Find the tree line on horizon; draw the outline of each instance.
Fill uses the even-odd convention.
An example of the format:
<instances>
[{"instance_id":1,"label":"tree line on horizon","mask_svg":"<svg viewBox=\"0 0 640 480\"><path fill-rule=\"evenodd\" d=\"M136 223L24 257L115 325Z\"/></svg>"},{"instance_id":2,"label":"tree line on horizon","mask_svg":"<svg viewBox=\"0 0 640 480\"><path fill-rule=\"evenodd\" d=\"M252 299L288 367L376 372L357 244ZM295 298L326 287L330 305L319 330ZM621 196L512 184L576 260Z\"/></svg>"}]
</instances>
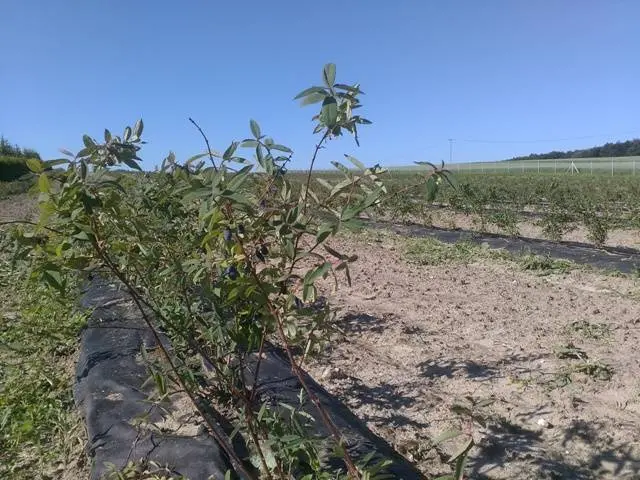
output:
<instances>
[{"instance_id":1,"label":"tree line on horizon","mask_svg":"<svg viewBox=\"0 0 640 480\"><path fill-rule=\"evenodd\" d=\"M610 142L603 145L584 149L565 151L552 151L547 153L537 154L533 153L526 156L520 156L509 159L510 161L517 160L559 159L613 157L640 156L640 139L634 139L621 142Z\"/></svg>"},{"instance_id":2,"label":"tree line on horizon","mask_svg":"<svg viewBox=\"0 0 640 480\"><path fill-rule=\"evenodd\" d=\"M0 136L0 181L11 181L16 180L30 172L25 161L31 158L41 159L40 154L35 150L28 148L22 148L16 144L12 144L4 136Z\"/></svg>"}]
</instances>

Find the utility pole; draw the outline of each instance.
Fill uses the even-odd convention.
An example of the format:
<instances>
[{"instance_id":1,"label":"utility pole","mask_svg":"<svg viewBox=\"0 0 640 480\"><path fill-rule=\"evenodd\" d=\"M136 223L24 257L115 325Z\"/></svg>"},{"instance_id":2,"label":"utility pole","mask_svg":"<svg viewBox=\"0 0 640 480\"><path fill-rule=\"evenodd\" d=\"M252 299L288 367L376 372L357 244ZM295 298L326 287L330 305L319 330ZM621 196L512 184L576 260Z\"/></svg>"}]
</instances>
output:
<instances>
[{"instance_id":1,"label":"utility pole","mask_svg":"<svg viewBox=\"0 0 640 480\"><path fill-rule=\"evenodd\" d=\"M448 139L450 146L450 164L452 164L452 160L453 146L454 139L450 138Z\"/></svg>"}]
</instances>

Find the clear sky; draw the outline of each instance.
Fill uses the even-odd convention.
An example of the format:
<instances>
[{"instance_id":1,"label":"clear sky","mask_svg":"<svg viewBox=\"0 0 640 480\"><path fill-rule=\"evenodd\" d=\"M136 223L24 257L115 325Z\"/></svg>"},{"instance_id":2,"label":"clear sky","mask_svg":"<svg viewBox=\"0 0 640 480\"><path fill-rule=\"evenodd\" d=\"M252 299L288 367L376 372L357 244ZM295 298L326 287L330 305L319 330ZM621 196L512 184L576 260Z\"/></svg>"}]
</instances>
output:
<instances>
[{"instance_id":1,"label":"clear sky","mask_svg":"<svg viewBox=\"0 0 640 480\"><path fill-rule=\"evenodd\" d=\"M145 123L144 167L153 168L171 149L182 159L204 150L200 136L187 119L190 115L204 127L215 149L224 150L230 141L248 136L248 119L255 118L266 133L295 150L294 168L305 167L314 144L311 119L315 107L300 108L291 98L301 90L319 82L323 64L336 62L338 82L360 82L364 91L362 114L375 123L363 129L360 148L347 138L332 142L319 161L323 167L348 152L368 164L403 165L418 160L449 160L449 138L454 138L453 161L496 160L527 153L586 147L640 136L640 0L355 0L325 3L302 0L243 1L57 0L2 0L0 11L0 133L14 143L37 149L46 158L59 157L58 147L79 151L83 132L100 139L105 127L118 132L141 116Z\"/></svg>"}]
</instances>

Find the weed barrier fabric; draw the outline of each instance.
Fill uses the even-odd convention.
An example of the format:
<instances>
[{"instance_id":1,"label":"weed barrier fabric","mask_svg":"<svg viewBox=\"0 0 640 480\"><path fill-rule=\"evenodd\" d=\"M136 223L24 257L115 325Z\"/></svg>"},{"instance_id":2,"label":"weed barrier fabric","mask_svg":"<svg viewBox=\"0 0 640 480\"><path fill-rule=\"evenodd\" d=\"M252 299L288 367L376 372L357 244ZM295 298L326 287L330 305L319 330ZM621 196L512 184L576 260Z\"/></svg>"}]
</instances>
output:
<instances>
[{"instance_id":1,"label":"weed barrier fabric","mask_svg":"<svg viewBox=\"0 0 640 480\"><path fill-rule=\"evenodd\" d=\"M383 459L393 462L384 470L390 479L407 480L415 480L426 479L419 470L383 439L375 434L341 402L312 379L309 375L305 374L304 379L306 384L317 397L332 419L345 441L346 448L356 463L370 453L374 455L369 464L370 466ZM291 365L285 352L276 346L266 345L255 385L258 398L275 406L284 404L294 407L299 406L299 396L302 387L298 379L292 372ZM307 398L301 410L314 419L312 432L326 438L330 435L315 405ZM248 385L254 383L257 354L248 365L246 375ZM329 466L346 470L344 462L341 458L325 458Z\"/></svg>"},{"instance_id":2,"label":"weed barrier fabric","mask_svg":"<svg viewBox=\"0 0 640 480\"><path fill-rule=\"evenodd\" d=\"M226 471L232 468L218 443L207 434L192 436L171 435L135 426L136 418L144 416L149 423L162 422L161 411L145 401L156 385L143 385L149 375L139 356L142 347L149 349L158 345L127 293L116 285L101 279L93 279L81 298L81 307L93 310L81 340L81 351L76 370L75 401L85 420L88 434L88 451L92 459L91 480L101 479L109 472L108 463L122 469L130 461L149 460L168 467L173 475L181 475L191 480L223 479ZM306 374L306 382L325 407L346 441L348 450L357 461L370 453L377 453L372 460L387 459L393 462L386 470L396 480L417 480L425 478L410 462L399 454L385 441L376 435L343 404L324 389ZM260 399L275 405L298 405L301 386L284 352L270 344L266 346L255 386ZM308 400L302 410L315 419L311 428L312 434L327 437L328 433L315 406ZM247 367L247 379L253 382L257 357L253 356ZM342 460L328 458L326 462L333 467L344 467ZM164 345L170 347L168 338L161 338Z\"/></svg>"},{"instance_id":3,"label":"weed barrier fabric","mask_svg":"<svg viewBox=\"0 0 640 480\"><path fill-rule=\"evenodd\" d=\"M125 292L103 280L93 280L82 297L81 306L93 310L86 329L82 332L80 357L77 365L74 399L85 420L88 434L88 453L92 459L91 480L102 479L109 471L108 463L119 469L131 461L149 460L169 469L173 475L181 475L192 480L223 479L226 471L230 468L225 456L216 441L206 433L192 436L162 433L158 430L136 426L136 419L144 416L148 422L160 422L164 419L160 410L146 402L148 395L155 387L153 383L143 386L149 375L146 368L139 357L142 346L152 348L157 345L153 336L140 317L140 313ZM173 406L169 404L163 406L169 409Z\"/></svg>"},{"instance_id":4,"label":"weed barrier fabric","mask_svg":"<svg viewBox=\"0 0 640 480\"><path fill-rule=\"evenodd\" d=\"M640 251L631 248L611 247L596 248L592 245L576 242L555 242L539 239L520 237L516 237L458 229L447 229L411 224L404 225L390 222L361 220L364 226L380 229L388 229L400 235L414 237L430 237L445 243L454 243L466 241L478 244L485 244L494 249L503 249L514 254L522 254L531 253L539 255L547 255L552 258L567 260L578 264L591 266L597 268L631 274L637 272L640 268Z\"/></svg>"}]
</instances>

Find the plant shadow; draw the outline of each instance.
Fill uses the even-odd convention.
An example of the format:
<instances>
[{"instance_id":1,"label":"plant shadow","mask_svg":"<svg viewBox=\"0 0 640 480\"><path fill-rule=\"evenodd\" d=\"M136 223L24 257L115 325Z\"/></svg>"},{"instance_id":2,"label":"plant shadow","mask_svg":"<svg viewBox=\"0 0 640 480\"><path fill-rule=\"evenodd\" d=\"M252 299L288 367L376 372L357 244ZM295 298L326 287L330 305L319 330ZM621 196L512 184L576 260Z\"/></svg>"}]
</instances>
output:
<instances>
[{"instance_id":1,"label":"plant shadow","mask_svg":"<svg viewBox=\"0 0 640 480\"><path fill-rule=\"evenodd\" d=\"M591 480L603 478L640 478L640 457L631 445L615 445L601 435L607 426L602 422L588 422L577 419L571 422L567 428L551 427L561 432L555 434L560 437L560 442L566 453L561 455L549 453L543 430L532 430L502 419L488 426L485 436L470 460L470 479L493 479L492 473L495 469L504 467L511 463L513 468L516 458L520 466L517 471L510 471L514 478L528 478ZM575 445L596 445L595 453L585 458L576 458L575 454L569 453ZM531 417L544 414L544 412L537 411L521 415Z\"/></svg>"},{"instance_id":2,"label":"plant shadow","mask_svg":"<svg viewBox=\"0 0 640 480\"><path fill-rule=\"evenodd\" d=\"M362 333L367 332L378 333L383 333L387 327L386 324L386 319L363 313L355 313L351 312L346 314L336 322L336 326L342 331L348 334L353 333Z\"/></svg>"},{"instance_id":3,"label":"plant shadow","mask_svg":"<svg viewBox=\"0 0 640 480\"><path fill-rule=\"evenodd\" d=\"M363 420L379 426L383 425L389 427L412 426L418 428L425 428L429 424L418 421L403 414L403 411L415 405L419 400L416 389L410 386L399 386L384 382L372 387L364 384L359 378L348 376L334 388L337 396L341 398L348 398L348 404L350 408L357 409L363 406L374 407L366 409L369 413L362 414Z\"/></svg>"},{"instance_id":4,"label":"plant shadow","mask_svg":"<svg viewBox=\"0 0 640 480\"><path fill-rule=\"evenodd\" d=\"M518 354L503 357L496 361L488 363L479 363L472 360L460 359L441 359L424 361L418 364L422 377L427 378L445 378L450 379L456 377L461 376L478 381L487 381L504 376L504 367L510 365L519 365L549 357L549 354L516 355ZM526 373L534 370L523 367L518 367L519 373Z\"/></svg>"}]
</instances>

